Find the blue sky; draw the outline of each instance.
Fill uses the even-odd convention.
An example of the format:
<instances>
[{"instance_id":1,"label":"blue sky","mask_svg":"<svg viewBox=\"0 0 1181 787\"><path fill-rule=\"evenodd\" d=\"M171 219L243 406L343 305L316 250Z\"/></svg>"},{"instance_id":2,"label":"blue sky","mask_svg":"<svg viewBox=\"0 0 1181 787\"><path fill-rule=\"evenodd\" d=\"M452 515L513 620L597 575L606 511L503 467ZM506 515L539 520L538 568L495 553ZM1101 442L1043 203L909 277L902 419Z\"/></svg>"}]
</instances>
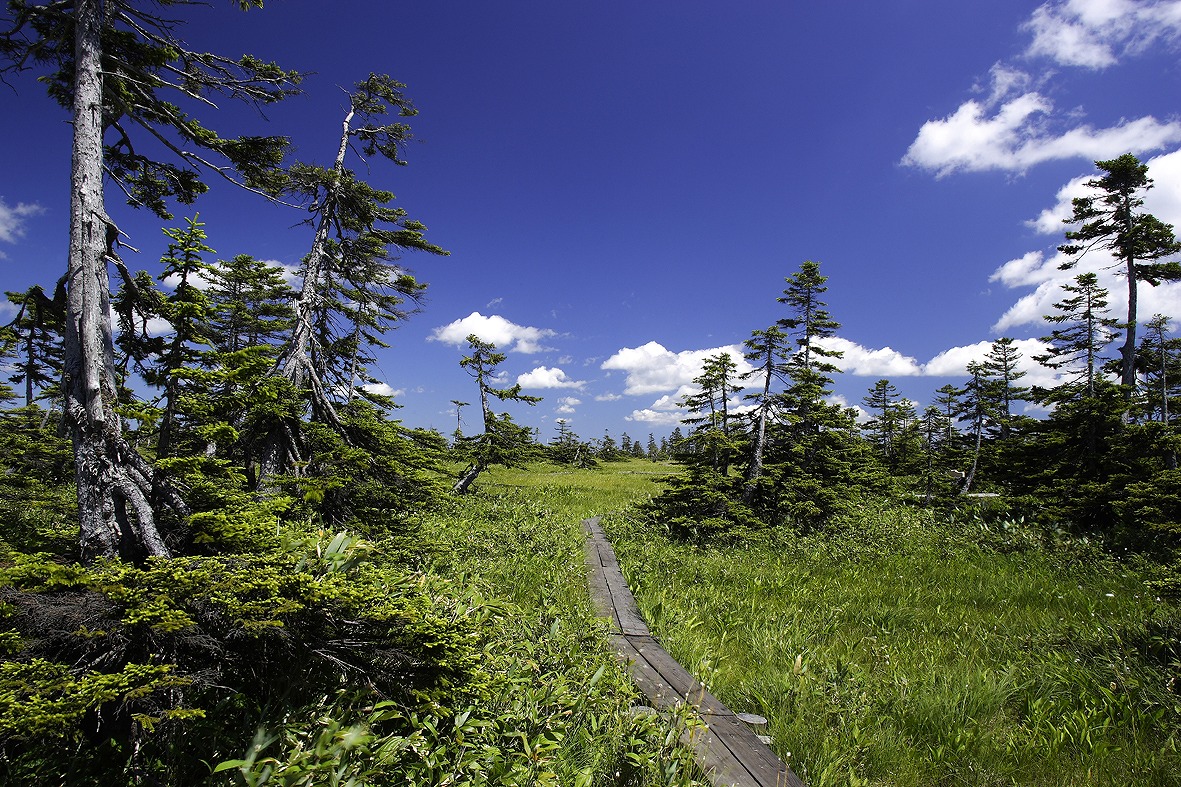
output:
<instances>
[{"instance_id":1,"label":"blue sky","mask_svg":"<svg viewBox=\"0 0 1181 787\"><path fill-rule=\"evenodd\" d=\"M259 115L226 106L208 122L228 133L289 133L302 159L329 163L343 115L344 87L376 70L400 79L419 110L405 168L372 165L368 180L387 189L451 256L407 255L402 261L430 286L424 309L392 334L376 371L403 406L399 416L409 425L454 429L453 399L474 401L473 383L459 366L463 337L474 331L506 351L505 375L545 401L507 408L548 440L562 417L582 436L667 434L680 416L675 404L706 356L731 347L785 315L776 299L803 259L820 260L845 359L836 394L854 405L881 376L923 406L941 384L962 382L964 365L1000 336L1013 336L1031 356L1064 277L1055 260L1068 208L1096 161L1132 151L1146 161L1156 182L1147 207L1165 222L1181 225L1181 3L1128 0L962 3L921 0L823 3L749 2L461 2L373 3L276 0L244 15L224 3L186 10L189 43L228 55L248 52L310 73L302 95ZM6 290L53 283L65 268L69 168L67 117L32 80L16 80L14 92L0 87L0 282ZM294 266L312 237L298 213L216 184L195 206L221 259L244 253ZM131 267L153 270L166 241L152 217L124 208L112 189L109 209L139 250ZM1181 315L1181 286L1166 285L1142 294L1141 315ZM1124 309L1123 283L1111 278L1113 310Z\"/></svg>"}]
</instances>

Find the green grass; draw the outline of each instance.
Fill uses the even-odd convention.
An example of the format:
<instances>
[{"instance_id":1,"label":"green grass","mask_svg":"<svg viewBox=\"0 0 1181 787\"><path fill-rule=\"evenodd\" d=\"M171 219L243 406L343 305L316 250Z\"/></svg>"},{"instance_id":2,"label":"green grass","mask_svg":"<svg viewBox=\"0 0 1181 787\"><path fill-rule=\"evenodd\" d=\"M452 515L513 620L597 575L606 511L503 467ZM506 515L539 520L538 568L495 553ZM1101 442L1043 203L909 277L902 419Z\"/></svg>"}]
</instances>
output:
<instances>
[{"instance_id":1,"label":"green grass","mask_svg":"<svg viewBox=\"0 0 1181 787\"><path fill-rule=\"evenodd\" d=\"M689 753L678 741L682 719L631 714L630 707L643 702L608 648L605 622L596 618L587 589L581 519L624 507L653 489L653 463L635 462L575 473L559 466L537 465L524 470L496 468L481 476L473 493L452 500L408 523L399 550L410 568L451 583L453 593L500 606L503 612L490 619L485 627L487 664L496 686L476 713L507 732L522 731L532 744L505 740L505 751L536 745L545 769L496 778L495 783L548 784L694 785L702 783Z\"/></svg>"},{"instance_id":2,"label":"green grass","mask_svg":"<svg viewBox=\"0 0 1181 787\"><path fill-rule=\"evenodd\" d=\"M697 548L671 541L658 529L629 516L610 517L605 524L642 611L665 646L732 708L767 715L778 752L811 784L951 785L1181 784L1181 758L1178 747L1181 618L1174 607L1157 601L1131 566L1099 558L1093 549L1001 553L980 546L971 529L937 522L926 512L867 505L857 521L836 535L726 548Z\"/></svg>"}]
</instances>

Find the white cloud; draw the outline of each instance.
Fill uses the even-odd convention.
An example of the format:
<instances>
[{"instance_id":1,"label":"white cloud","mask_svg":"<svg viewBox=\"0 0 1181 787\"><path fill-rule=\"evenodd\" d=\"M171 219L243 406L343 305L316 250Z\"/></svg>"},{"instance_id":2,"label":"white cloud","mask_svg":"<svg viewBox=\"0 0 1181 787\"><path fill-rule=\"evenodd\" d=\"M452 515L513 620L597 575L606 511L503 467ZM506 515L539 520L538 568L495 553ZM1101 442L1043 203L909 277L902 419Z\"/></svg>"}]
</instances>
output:
<instances>
[{"instance_id":1,"label":"white cloud","mask_svg":"<svg viewBox=\"0 0 1181 787\"><path fill-rule=\"evenodd\" d=\"M518 376L517 383L526 388L571 388L580 389L585 386L586 382L569 379L564 371L559 368L550 368L542 366Z\"/></svg>"},{"instance_id":2,"label":"white cloud","mask_svg":"<svg viewBox=\"0 0 1181 787\"><path fill-rule=\"evenodd\" d=\"M1047 121L1053 116L1053 103L1038 93L1029 92L1008 100L995 109L975 100L968 100L947 118L925 121L901 163L934 172L939 178L958 171L980 172L992 170L1023 172L1040 163L1073 158L1102 159L1128 152L1144 153L1181 141L1181 122L1163 123L1150 116L1120 121L1114 126L1097 129L1089 125L1081 125L1056 134L1049 130Z\"/></svg>"},{"instance_id":3,"label":"white cloud","mask_svg":"<svg viewBox=\"0 0 1181 787\"><path fill-rule=\"evenodd\" d=\"M576 412L576 408L583 403L581 400L575 397L563 397L558 399L558 406L555 411L560 414L572 414Z\"/></svg>"},{"instance_id":4,"label":"white cloud","mask_svg":"<svg viewBox=\"0 0 1181 787\"><path fill-rule=\"evenodd\" d=\"M639 347L621 349L602 363L600 368L604 370L617 370L626 372L625 393L634 395L676 390L682 386L690 384L694 378L700 375L705 359L726 352L736 362L738 375L747 372L752 367L745 361L740 345L732 345L710 349L682 351L674 353L655 341L651 341Z\"/></svg>"},{"instance_id":5,"label":"white cloud","mask_svg":"<svg viewBox=\"0 0 1181 787\"><path fill-rule=\"evenodd\" d=\"M25 219L45 213L45 209L37 203L18 203L14 206L8 205L4 198L0 196L0 241L7 243L14 243L25 234ZM0 253L0 259L4 255Z\"/></svg>"},{"instance_id":6,"label":"white cloud","mask_svg":"<svg viewBox=\"0 0 1181 787\"><path fill-rule=\"evenodd\" d=\"M835 366L852 375L885 377L922 375L922 368L913 357L907 356L889 347L878 349L870 349L842 337L829 337L818 342L826 349L843 352L843 357L831 360Z\"/></svg>"},{"instance_id":7,"label":"white cloud","mask_svg":"<svg viewBox=\"0 0 1181 787\"><path fill-rule=\"evenodd\" d=\"M1036 9L1023 27L1034 35L1026 55L1033 57L1046 57L1058 64L1093 69L1102 69L1116 64L1121 58L1141 52L1159 40L1175 41L1181 33L1181 3L1177 0L1067 0L1046 3Z\"/></svg>"},{"instance_id":8,"label":"white cloud","mask_svg":"<svg viewBox=\"0 0 1181 787\"><path fill-rule=\"evenodd\" d=\"M995 171L1023 172L1042 162L1074 158L1105 159L1127 152L1144 154L1181 141L1181 123L1151 117L1124 118L1100 128L1073 120L1080 112L1060 113L1042 89L1055 75L1044 67L1045 57L1060 65L1105 68L1160 41L1174 43L1181 38L1181 0L1056 0L1038 7L1023 27L1034 37L1025 57L1044 61L1032 65L1044 75L1039 79L1011 65L996 63L989 71L990 86L975 88L987 97L966 101L946 117L925 121L901 162L935 173L939 178L958 171Z\"/></svg>"},{"instance_id":9,"label":"white cloud","mask_svg":"<svg viewBox=\"0 0 1181 787\"><path fill-rule=\"evenodd\" d=\"M621 395L612 393L607 393L594 396L595 401L606 402L617 401L623 398Z\"/></svg>"},{"instance_id":10,"label":"white cloud","mask_svg":"<svg viewBox=\"0 0 1181 787\"><path fill-rule=\"evenodd\" d=\"M659 426L679 426L684 416L684 412L674 412L658 411L650 409L638 409L633 411L630 415L625 416L625 420L633 422L639 422Z\"/></svg>"},{"instance_id":11,"label":"white cloud","mask_svg":"<svg viewBox=\"0 0 1181 787\"><path fill-rule=\"evenodd\" d=\"M483 341L494 343L502 351L514 351L527 354L539 352L545 349L540 343L543 339L557 335L553 330L518 325L498 315L485 316L476 311L468 316L435 329L427 339L460 346L466 343L466 337L473 334Z\"/></svg>"},{"instance_id":12,"label":"white cloud","mask_svg":"<svg viewBox=\"0 0 1181 787\"><path fill-rule=\"evenodd\" d=\"M982 363L992 346L992 341L982 341L969 345L951 348L940 353L924 365L924 374L930 376L967 377L966 368L969 363ZM1020 385L1034 385L1051 386L1057 383L1057 373L1036 362L1034 356L1043 354L1047 348L1045 343L1036 338L1014 339L1014 348L1019 356L1016 370L1026 374L1019 382Z\"/></svg>"},{"instance_id":13,"label":"white cloud","mask_svg":"<svg viewBox=\"0 0 1181 787\"><path fill-rule=\"evenodd\" d=\"M371 383L361 386L368 392L377 395L395 398L400 397L405 393L405 389L395 389L385 382L379 382L377 383Z\"/></svg>"}]
</instances>

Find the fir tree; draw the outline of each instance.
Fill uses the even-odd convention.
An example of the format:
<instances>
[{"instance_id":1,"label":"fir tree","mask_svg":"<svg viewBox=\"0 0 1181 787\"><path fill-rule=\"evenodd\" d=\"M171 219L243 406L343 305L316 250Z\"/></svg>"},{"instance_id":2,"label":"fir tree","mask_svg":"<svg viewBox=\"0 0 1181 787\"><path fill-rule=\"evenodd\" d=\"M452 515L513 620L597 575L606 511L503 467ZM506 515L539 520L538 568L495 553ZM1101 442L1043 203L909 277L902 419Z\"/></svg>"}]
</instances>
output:
<instances>
[{"instance_id":1,"label":"fir tree","mask_svg":"<svg viewBox=\"0 0 1181 787\"><path fill-rule=\"evenodd\" d=\"M81 554L86 559L170 554L156 525L157 515L151 502L153 470L125 439L116 409L119 398L113 355L108 262L114 262L128 282L130 278L119 257L120 231L106 211L104 184L109 177L134 206L144 206L167 219L169 200L189 204L206 189L200 172L212 172L252 189L274 193L282 183L277 171L288 142L280 137L224 138L186 113L181 106L212 107L209 96L219 94L264 105L290 94L299 76L247 55L235 60L190 50L177 37L178 22L158 16L154 10L181 4L172 0L158 0L150 11L129 0L75 0L65 3L36 3L14 0L10 28L0 32L0 74L37 67L52 99L72 110L72 162L66 334L64 346L64 415L74 440ZM163 161L143 153L153 146L135 143L142 134L156 140L172 159ZM168 495L171 506L182 516L188 512L179 497ZM241 7L261 5L261 0L242 0Z\"/></svg>"},{"instance_id":2,"label":"fir tree","mask_svg":"<svg viewBox=\"0 0 1181 787\"><path fill-rule=\"evenodd\" d=\"M1086 182L1086 186L1098 193L1073 199L1073 213L1065 223L1079 225L1077 229L1067 231L1065 235L1069 243L1059 246L1059 250L1070 258L1059 267L1063 270L1073 269L1087 253L1096 249L1108 250L1116 260L1115 265L1127 282L1128 312L1124 328L1126 336L1121 351L1120 373L1126 396L1131 397L1135 382L1135 359L1138 316L1138 284L1143 281L1155 286L1161 282L1181 279L1181 263L1160 261L1181 251L1181 245L1175 237L1171 226L1140 210L1144 203L1143 196L1154 184L1147 174L1148 167L1130 153L1112 160L1096 161L1095 165L1103 174Z\"/></svg>"},{"instance_id":3,"label":"fir tree","mask_svg":"<svg viewBox=\"0 0 1181 787\"><path fill-rule=\"evenodd\" d=\"M452 488L459 495L466 492L479 475L492 465L519 466L527 456L531 443L528 430L513 423L508 413L496 414L491 408L491 399L522 402L532 405L538 403L542 398L522 394L520 383L507 388L493 388L492 383L496 377L496 367L506 359L505 354L496 351L494 343L483 341L473 334L466 337L471 352L461 360L460 364L476 382L483 420L483 433L475 438L464 438L472 459Z\"/></svg>"}]
</instances>

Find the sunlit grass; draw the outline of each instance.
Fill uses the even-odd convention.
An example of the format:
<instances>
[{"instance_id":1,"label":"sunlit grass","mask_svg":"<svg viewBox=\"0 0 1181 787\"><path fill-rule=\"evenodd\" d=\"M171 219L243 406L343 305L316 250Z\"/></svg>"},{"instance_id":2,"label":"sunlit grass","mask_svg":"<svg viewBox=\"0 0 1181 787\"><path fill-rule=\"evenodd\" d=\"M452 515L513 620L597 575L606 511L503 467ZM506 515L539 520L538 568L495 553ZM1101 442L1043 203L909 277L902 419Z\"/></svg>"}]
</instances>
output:
<instances>
[{"instance_id":1,"label":"sunlit grass","mask_svg":"<svg viewBox=\"0 0 1181 787\"><path fill-rule=\"evenodd\" d=\"M964 532L938 526L924 512L866 511L880 520L835 536L722 549L696 548L669 541L660 531L628 517L611 517L606 524L641 609L666 647L731 707L767 716L778 751L812 784L1181 784L1177 726L1181 710L1173 682L1181 664L1167 662L1176 651L1177 611L1156 601L1136 572L1118 563L1093 560L1072 566L1062 555L1033 552L1005 555L983 550L962 539Z\"/></svg>"},{"instance_id":2,"label":"sunlit grass","mask_svg":"<svg viewBox=\"0 0 1181 787\"><path fill-rule=\"evenodd\" d=\"M580 520L601 515L645 615L665 646L733 709L766 715L776 750L812 785L971 785L1181 784L1178 612L1152 595L1135 566L1106 559L1093 548L1040 551L1018 537L1015 551L991 549L970 527L938 520L929 512L867 503L858 519L834 534L723 548L699 548L670 540L662 528L630 514L632 504L657 492L671 465L632 460L585 471L544 464L520 470L495 469L480 479L476 493L425 524L415 537L437 571L464 577L488 593L514 600L528 617L511 636L536 636L554 625L579 631L577 647L601 649L585 587Z\"/></svg>"}]
</instances>

